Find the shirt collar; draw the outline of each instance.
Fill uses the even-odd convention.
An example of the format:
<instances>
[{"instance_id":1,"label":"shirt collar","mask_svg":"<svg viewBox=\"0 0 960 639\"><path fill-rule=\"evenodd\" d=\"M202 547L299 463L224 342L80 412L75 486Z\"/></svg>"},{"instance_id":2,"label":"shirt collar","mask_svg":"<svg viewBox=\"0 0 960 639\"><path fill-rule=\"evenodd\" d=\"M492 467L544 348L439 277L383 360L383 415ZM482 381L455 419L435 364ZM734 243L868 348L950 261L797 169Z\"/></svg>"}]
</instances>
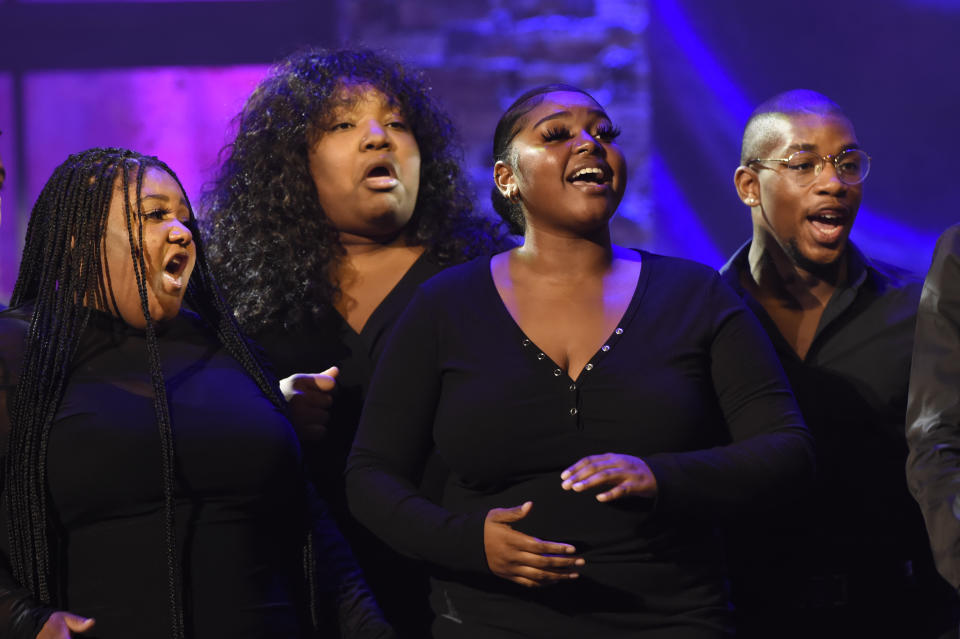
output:
<instances>
[{"instance_id":1,"label":"shirt collar","mask_svg":"<svg viewBox=\"0 0 960 639\"><path fill-rule=\"evenodd\" d=\"M848 240L846 249L847 261L847 280L837 288L839 289L852 289L857 292L866 281L871 265L870 261L854 243ZM720 269L721 276L741 297L745 291L741 283L741 274L749 271L749 264L748 255L753 240L748 240L738 248L726 263Z\"/></svg>"}]
</instances>

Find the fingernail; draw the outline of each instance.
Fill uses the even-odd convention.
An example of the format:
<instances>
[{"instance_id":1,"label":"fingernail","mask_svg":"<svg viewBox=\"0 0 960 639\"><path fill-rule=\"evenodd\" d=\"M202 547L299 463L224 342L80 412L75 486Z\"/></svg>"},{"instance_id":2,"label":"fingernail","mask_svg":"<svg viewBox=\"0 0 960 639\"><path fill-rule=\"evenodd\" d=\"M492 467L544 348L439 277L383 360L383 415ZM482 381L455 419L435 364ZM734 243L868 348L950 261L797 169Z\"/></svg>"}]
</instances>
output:
<instances>
[{"instance_id":1,"label":"fingernail","mask_svg":"<svg viewBox=\"0 0 960 639\"><path fill-rule=\"evenodd\" d=\"M561 479L565 480L566 479L570 476L570 472L565 470L566 471L563 471L561 475Z\"/></svg>"},{"instance_id":2,"label":"fingernail","mask_svg":"<svg viewBox=\"0 0 960 639\"><path fill-rule=\"evenodd\" d=\"M562 484L562 488L565 490L569 489L571 484L572 483L568 481L564 481Z\"/></svg>"},{"instance_id":3,"label":"fingernail","mask_svg":"<svg viewBox=\"0 0 960 639\"><path fill-rule=\"evenodd\" d=\"M576 565L580 566L585 565L585 560L582 558L578 558L575 562L574 566L575 565Z\"/></svg>"},{"instance_id":4,"label":"fingernail","mask_svg":"<svg viewBox=\"0 0 960 639\"><path fill-rule=\"evenodd\" d=\"M579 574L577 573L571 573L569 576L570 579L575 579L579 577Z\"/></svg>"},{"instance_id":5,"label":"fingernail","mask_svg":"<svg viewBox=\"0 0 960 639\"><path fill-rule=\"evenodd\" d=\"M577 491L581 490L583 486L583 482L579 482L575 484L574 483L573 488L576 492Z\"/></svg>"},{"instance_id":6,"label":"fingernail","mask_svg":"<svg viewBox=\"0 0 960 639\"><path fill-rule=\"evenodd\" d=\"M568 554L572 554L576 552L576 551L575 547L571 546L566 547L566 551Z\"/></svg>"}]
</instances>

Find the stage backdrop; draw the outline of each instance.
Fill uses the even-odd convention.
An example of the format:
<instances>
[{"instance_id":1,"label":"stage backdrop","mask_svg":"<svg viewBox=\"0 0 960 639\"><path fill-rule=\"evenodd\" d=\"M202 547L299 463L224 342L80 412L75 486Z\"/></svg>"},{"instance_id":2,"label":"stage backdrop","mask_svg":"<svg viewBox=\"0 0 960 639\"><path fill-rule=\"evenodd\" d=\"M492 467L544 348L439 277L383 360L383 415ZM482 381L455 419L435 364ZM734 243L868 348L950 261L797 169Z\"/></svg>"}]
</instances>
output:
<instances>
[{"instance_id":1,"label":"stage backdrop","mask_svg":"<svg viewBox=\"0 0 960 639\"><path fill-rule=\"evenodd\" d=\"M960 60L954 34L960 32L960 3L956 0L850 0L828 8L776 1L644 0L269 0L180 2L39 2L35 0L0 0L0 153L9 175L2 197L4 214L0 230L0 301L6 300L12 287L29 209L53 167L70 153L91 146L120 145L159 155L179 173L192 200L197 200L216 169L220 150L230 138L230 120L270 63L300 46L366 46L384 49L422 68L461 130L467 167L481 207L489 211L491 133L501 111L523 90L539 83L565 81L591 90L625 131L621 140L630 168L630 186L614 230L620 242L719 265L749 234L748 212L733 195L732 176L738 160L740 131L753 105L777 92L799 86L824 92L845 107L874 163L854 237L870 255L924 271L937 233L955 220L960 188L954 151L960 144L960 84L955 82Z\"/></svg>"}]
</instances>

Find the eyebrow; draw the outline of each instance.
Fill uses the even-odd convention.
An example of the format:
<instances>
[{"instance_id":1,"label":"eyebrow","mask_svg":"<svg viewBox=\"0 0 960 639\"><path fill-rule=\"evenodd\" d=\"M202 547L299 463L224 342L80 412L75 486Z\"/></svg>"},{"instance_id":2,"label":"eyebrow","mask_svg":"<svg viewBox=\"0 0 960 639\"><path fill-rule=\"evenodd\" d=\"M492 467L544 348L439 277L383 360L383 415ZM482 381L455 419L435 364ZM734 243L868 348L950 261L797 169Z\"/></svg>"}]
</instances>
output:
<instances>
[{"instance_id":1,"label":"eyebrow","mask_svg":"<svg viewBox=\"0 0 960 639\"><path fill-rule=\"evenodd\" d=\"M786 151L816 151L816 144L804 143L802 144L793 144L787 147ZM841 145L841 150L857 149L861 148L859 144L851 142Z\"/></svg>"},{"instance_id":2,"label":"eyebrow","mask_svg":"<svg viewBox=\"0 0 960 639\"><path fill-rule=\"evenodd\" d=\"M536 122L532 127L535 128L544 122L563 117L570 116L573 114L569 111L564 111L556 112L545 117ZM609 119L605 111L601 109L589 109L588 113L592 115L597 115L606 119Z\"/></svg>"},{"instance_id":3,"label":"eyebrow","mask_svg":"<svg viewBox=\"0 0 960 639\"><path fill-rule=\"evenodd\" d=\"M160 200L164 202L170 202L171 198L166 195L162 194L149 194L141 197L139 201L143 202L151 199ZM180 198L180 205L186 208L186 202L184 198Z\"/></svg>"}]
</instances>

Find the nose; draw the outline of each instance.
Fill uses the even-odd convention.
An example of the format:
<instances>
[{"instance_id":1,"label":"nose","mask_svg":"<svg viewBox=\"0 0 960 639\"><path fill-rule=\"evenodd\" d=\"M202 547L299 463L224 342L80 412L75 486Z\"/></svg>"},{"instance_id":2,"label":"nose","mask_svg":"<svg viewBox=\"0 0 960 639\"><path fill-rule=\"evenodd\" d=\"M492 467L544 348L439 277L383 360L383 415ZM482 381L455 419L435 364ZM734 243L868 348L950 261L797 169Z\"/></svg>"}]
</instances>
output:
<instances>
[{"instance_id":1,"label":"nose","mask_svg":"<svg viewBox=\"0 0 960 639\"><path fill-rule=\"evenodd\" d=\"M592 154L596 153L603 154L604 148L592 134L584 128L575 139L575 152L579 154L584 153Z\"/></svg>"},{"instance_id":2,"label":"nose","mask_svg":"<svg viewBox=\"0 0 960 639\"><path fill-rule=\"evenodd\" d=\"M368 125L367 130L361 140L362 148L366 150L373 150L385 148L389 148L391 142L386 130L381 123L375 120L371 120Z\"/></svg>"},{"instance_id":3,"label":"nose","mask_svg":"<svg viewBox=\"0 0 960 639\"><path fill-rule=\"evenodd\" d=\"M173 244L177 244L187 248L192 242L192 233L186 224L177 219L173 221L168 232L168 241Z\"/></svg>"},{"instance_id":4,"label":"nose","mask_svg":"<svg viewBox=\"0 0 960 639\"><path fill-rule=\"evenodd\" d=\"M835 164L831 161L824 161L820 172L816 177L814 184L818 192L837 195L845 193L849 186L840 180Z\"/></svg>"}]
</instances>

